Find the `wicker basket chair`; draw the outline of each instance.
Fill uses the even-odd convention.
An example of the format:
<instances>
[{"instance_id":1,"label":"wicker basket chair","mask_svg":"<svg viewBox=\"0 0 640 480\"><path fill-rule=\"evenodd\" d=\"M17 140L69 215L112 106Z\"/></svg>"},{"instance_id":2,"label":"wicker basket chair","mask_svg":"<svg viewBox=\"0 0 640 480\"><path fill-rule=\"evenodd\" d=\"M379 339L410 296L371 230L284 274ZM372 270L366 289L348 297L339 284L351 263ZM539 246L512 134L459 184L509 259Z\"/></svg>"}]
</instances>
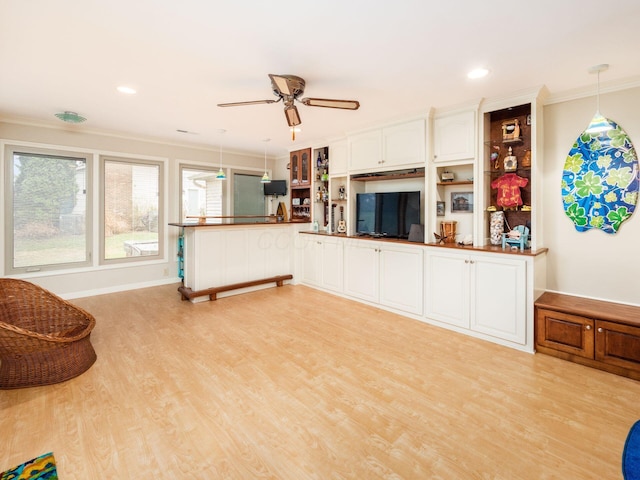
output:
<instances>
[{"instance_id":1,"label":"wicker basket chair","mask_svg":"<svg viewBox=\"0 0 640 480\"><path fill-rule=\"evenodd\" d=\"M73 378L86 371L96 361L96 354L90 342L90 334L95 325L95 319L91 314L48 291L32 283L18 279L0 278L0 389L7 389L46 385L57 383Z\"/></svg>"}]
</instances>

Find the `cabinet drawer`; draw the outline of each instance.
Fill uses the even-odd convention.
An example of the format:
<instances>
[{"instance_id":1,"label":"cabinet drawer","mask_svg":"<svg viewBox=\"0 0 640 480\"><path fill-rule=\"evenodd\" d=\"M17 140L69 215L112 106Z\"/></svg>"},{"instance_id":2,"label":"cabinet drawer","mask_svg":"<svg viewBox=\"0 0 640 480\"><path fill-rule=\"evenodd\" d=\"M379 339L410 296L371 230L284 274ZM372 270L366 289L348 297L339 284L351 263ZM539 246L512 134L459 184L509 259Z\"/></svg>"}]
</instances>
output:
<instances>
[{"instance_id":1,"label":"cabinet drawer","mask_svg":"<svg viewBox=\"0 0 640 480\"><path fill-rule=\"evenodd\" d=\"M640 328L632 326L603 321L596 321L596 337L595 358L604 363L634 370L640 371Z\"/></svg>"},{"instance_id":2,"label":"cabinet drawer","mask_svg":"<svg viewBox=\"0 0 640 480\"><path fill-rule=\"evenodd\" d=\"M575 355L592 359L594 355L594 321L588 318L540 308L536 312L536 344L542 346Z\"/></svg>"}]
</instances>

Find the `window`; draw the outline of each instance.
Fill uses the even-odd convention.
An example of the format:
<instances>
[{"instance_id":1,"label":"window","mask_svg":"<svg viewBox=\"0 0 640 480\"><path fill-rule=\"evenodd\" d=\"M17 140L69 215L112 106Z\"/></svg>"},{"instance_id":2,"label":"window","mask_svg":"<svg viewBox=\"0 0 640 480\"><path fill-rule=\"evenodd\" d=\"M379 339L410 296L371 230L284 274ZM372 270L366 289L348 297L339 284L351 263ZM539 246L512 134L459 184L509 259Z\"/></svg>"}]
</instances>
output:
<instances>
[{"instance_id":1,"label":"window","mask_svg":"<svg viewBox=\"0 0 640 480\"><path fill-rule=\"evenodd\" d=\"M124 159L102 158L102 179L103 197L101 226L102 232L102 258L104 262L140 260L140 257L160 257L163 226L160 192L162 167L160 162Z\"/></svg>"},{"instance_id":2,"label":"window","mask_svg":"<svg viewBox=\"0 0 640 480\"><path fill-rule=\"evenodd\" d=\"M5 151L6 179L6 208L5 212L7 237L6 268L7 273L19 273L85 266L91 262L91 228L90 161L90 155L86 154L11 146L7 146Z\"/></svg>"},{"instance_id":3,"label":"window","mask_svg":"<svg viewBox=\"0 0 640 480\"><path fill-rule=\"evenodd\" d=\"M192 217L203 216L220 216L224 215L224 189L225 181L216 179L216 171L212 169L201 168L197 167L182 166L180 171L181 173L181 187L182 191L181 200L181 217L183 222L195 222L198 220ZM209 218L206 223L222 223L222 219L218 218Z\"/></svg>"}]
</instances>

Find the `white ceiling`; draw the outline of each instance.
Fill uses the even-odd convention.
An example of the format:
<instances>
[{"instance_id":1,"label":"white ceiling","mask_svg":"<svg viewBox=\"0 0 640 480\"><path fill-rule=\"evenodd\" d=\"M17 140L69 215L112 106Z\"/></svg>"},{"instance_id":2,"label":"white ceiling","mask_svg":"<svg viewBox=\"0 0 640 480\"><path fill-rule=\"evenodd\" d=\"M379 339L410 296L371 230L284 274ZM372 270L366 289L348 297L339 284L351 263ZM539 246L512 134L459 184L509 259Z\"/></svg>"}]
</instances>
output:
<instances>
[{"instance_id":1,"label":"white ceiling","mask_svg":"<svg viewBox=\"0 0 640 480\"><path fill-rule=\"evenodd\" d=\"M596 78L587 72L592 65L608 63L611 68L601 75L601 84L640 76L640 0L533 0L529 1L467 0L402 0L373 2L369 0L282 1L236 0L0 0L0 119L16 119L61 125L53 114L70 109L89 119L75 129L117 132L172 141L262 152L265 138L270 138L269 155L279 155L297 146L305 146L369 126L438 108L500 96L526 88L545 85L551 94L582 88L595 88ZM303 125L296 141L292 143L281 103L227 108L216 107L217 103L273 98L268 73L300 75L308 82L304 96L360 100L361 108L354 112L297 105ZM482 80L469 81L465 74L476 66L486 66L492 73ZM129 97L115 91L118 84L136 87L138 94Z\"/></svg>"}]
</instances>

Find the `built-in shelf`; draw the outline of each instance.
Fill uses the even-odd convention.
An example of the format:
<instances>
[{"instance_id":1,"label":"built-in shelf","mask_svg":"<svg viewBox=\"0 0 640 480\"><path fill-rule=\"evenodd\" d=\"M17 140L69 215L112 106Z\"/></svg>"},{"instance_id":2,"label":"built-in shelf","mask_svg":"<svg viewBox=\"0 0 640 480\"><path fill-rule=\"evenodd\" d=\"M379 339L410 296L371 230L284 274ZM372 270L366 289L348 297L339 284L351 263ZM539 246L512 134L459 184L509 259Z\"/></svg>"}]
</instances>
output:
<instances>
[{"instance_id":1,"label":"built-in shelf","mask_svg":"<svg viewBox=\"0 0 640 480\"><path fill-rule=\"evenodd\" d=\"M423 178L425 175L424 168L420 168L418 169L413 169L409 171L404 170L402 171L394 171L388 172L374 173L351 175L351 181L379 181L403 179L414 178Z\"/></svg>"},{"instance_id":2,"label":"built-in shelf","mask_svg":"<svg viewBox=\"0 0 640 480\"><path fill-rule=\"evenodd\" d=\"M474 183L473 180L467 180L463 181L453 181L441 182L437 182L437 185L441 186L454 185L471 185Z\"/></svg>"}]
</instances>

